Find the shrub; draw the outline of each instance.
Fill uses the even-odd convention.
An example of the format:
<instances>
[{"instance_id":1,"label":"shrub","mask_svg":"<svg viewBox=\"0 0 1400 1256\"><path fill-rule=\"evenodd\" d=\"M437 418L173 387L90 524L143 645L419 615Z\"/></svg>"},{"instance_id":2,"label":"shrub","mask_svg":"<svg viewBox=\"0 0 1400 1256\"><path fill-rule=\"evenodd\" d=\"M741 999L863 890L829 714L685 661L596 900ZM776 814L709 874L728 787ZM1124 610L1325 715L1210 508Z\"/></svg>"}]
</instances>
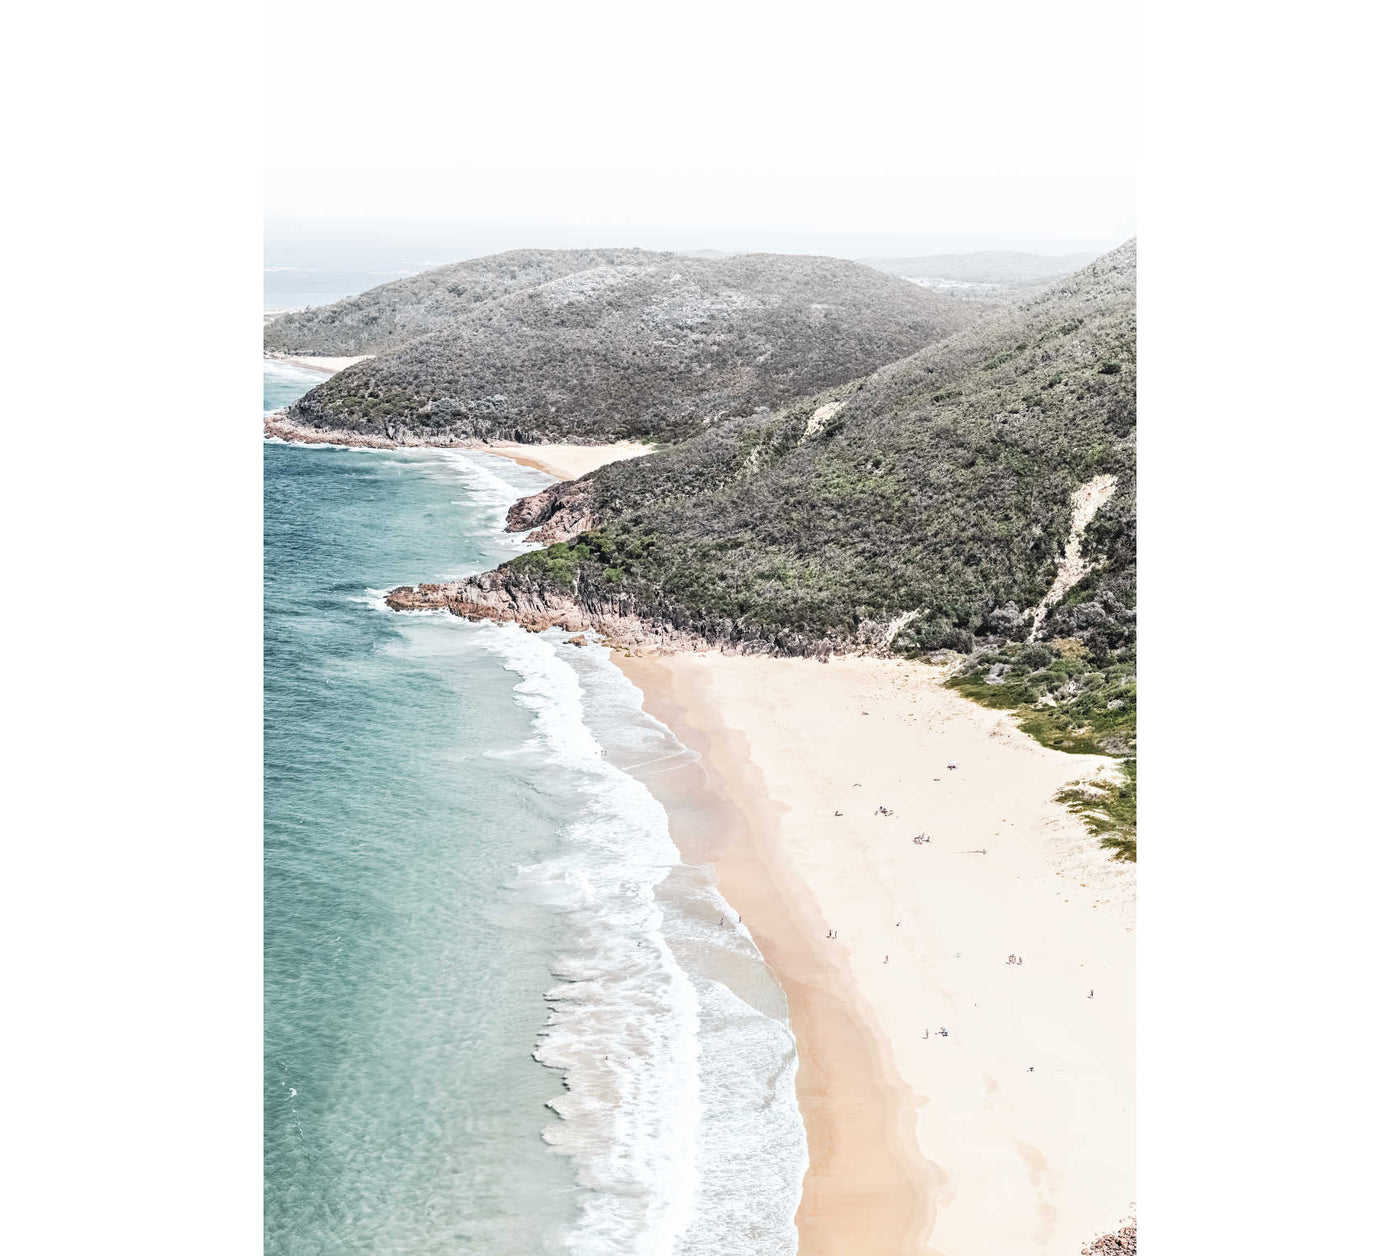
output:
<instances>
[{"instance_id":1,"label":"shrub","mask_svg":"<svg viewBox=\"0 0 1400 1256\"><path fill-rule=\"evenodd\" d=\"M1056 658L1055 651L1043 643L1034 643L1022 650L1018 656L1018 662L1033 671L1043 668L1051 664Z\"/></svg>"}]
</instances>

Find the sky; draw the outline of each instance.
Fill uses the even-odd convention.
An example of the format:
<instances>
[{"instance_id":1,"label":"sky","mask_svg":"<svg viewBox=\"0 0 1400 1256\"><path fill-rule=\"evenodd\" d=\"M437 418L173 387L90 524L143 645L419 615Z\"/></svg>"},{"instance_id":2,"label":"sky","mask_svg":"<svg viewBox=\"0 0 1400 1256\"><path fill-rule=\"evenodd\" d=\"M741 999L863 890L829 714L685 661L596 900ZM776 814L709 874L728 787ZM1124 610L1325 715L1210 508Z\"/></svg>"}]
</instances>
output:
<instances>
[{"instance_id":1,"label":"sky","mask_svg":"<svg viewBox=\"0 0 1400 1256\"><path fill-rule=\"evenodd\" d=\"M850 255L1005 245L1066 251L1117 244L1134 232L1135 10L1129 1L890 4L885 0L838 7L711 0L701 6L621 3L493 5L398 0L393 6L284 0L276 12L275 45L313 51L271 63L267 77L265 210L270 221L295 222L470 224L503 232L507 245L606 243L661 247L801 247Z\"/></svg>"}]
</instances>

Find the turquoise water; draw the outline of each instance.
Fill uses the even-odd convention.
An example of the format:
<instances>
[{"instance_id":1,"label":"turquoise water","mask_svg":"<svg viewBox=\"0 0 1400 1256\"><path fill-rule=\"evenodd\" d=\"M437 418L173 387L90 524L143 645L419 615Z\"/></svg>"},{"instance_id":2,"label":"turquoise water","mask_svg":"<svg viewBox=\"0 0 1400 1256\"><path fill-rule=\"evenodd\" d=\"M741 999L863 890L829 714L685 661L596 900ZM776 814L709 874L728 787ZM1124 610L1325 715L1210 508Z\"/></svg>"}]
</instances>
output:
<instances>
[{"instance_id":1,"label":"turquoise water","mask_svg":"<svg viewBox=\"0 0 1400 1256\"><path fill-rule=\"evenodd\" d=\"M317 384L329 377L323 373L312 371L280 361L264 358L264 414L283 408L304 394Z\"/></svg>"},{"instance_id":2,"label":"turquoise water","mask_svg":"<svg viewBox=\"0 0 1400 1256\"><path fill-rule=\"evenodd\" d=\"M807 1154L793 1089L795 1057L782 994L706 871L681 864L663 810L627 768L677 761L689 753L640 710L640 696L599 647L438 614L394 615L381 605L387 587L492 567L526 547L500 529L509 503L550 478L480 452L356 450L265 444L265 1250L289 1256L316 1253L578 1253L582 1256L774 1256L796 1250L792 1222ZM307 383L268 363L265 408L274 409Z\"/></svg>"}]
</instances>

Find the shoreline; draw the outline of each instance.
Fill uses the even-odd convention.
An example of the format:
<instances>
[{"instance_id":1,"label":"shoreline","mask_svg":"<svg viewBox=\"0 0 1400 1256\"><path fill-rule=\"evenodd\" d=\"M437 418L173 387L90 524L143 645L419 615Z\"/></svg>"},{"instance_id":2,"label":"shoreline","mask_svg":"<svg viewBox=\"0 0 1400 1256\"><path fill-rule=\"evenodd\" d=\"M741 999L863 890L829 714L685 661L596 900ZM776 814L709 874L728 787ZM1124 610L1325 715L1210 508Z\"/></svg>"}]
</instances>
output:
<instances>
[{"instance_id":1,"label":"shoreline","mask_svg":"<svg viewBox=\"0 0 1400 1256\"><path fill-rule=\"evenodd\" d=\"M273 438L292 444L331 444L355 448L396 449L421 448L466 449L487 453L548 474L562 481L575 480L609 463L647 455L653 448L637 442L618 442L602 445L547 443L532 445L509 442L396 440L335 429L315 429L291 422L278 412L264 416L264 438Z\"/></svg>"},{"instance_id":2,"label":"shoreline","mask_svg":"<svg viewBox=\"0 0 1400 1256\"><path fill-rule=\"evenodd\" d=\"M643 694L643 709L699 756L693 763L633 772L665 807L675 843L688 863L713 865L719 893L738 912L785 994L798 1057L796 1088L810 1156L796 1215L799 1256L983 1256L988 1251L1073 1256L1133 1221L1133 866L1114 863L1054 794L1112 761L1048 750L1021 731L1009 713L986 709L943 687L943 669L858 654L822 660L692 649L667 654L646 636L610 632L611 659ZM436 447L477 449L568 479L587 472L557 459L560 452L603 466L617 447L443 442ZM558 625L547 615L524 616L447 598L453 613L518 620L531 629ZM398 448L430 445L304 429L308 441ZM914 826L937 837L932 847L912 844ZM423 596L448 586L395 590ZM1010 966L1008 948L1030 966Z\"/></svg>"},{"instance_id":3,"label":"shoreline","mask_svg":"<svg viewBox=\"0 0 1400 1256\"><path fill-rule=\"evenodd\" d=\"M351 366L370 358L375 355L361 355L342 357L312 355L298 356L264 351L265 360L277 361L329 376L334 375Z\"/></svg>"},{"instance_id":4,"label":"shoreline","mask_svg":"<svg viewBox=\"0 0 1400 1256\"><path fill-rule=\"evenodd\" d=\"M859 994L843 972L811 940L822 935L819 910L802 886L789 878L768 838L782 809L770 799L749 762L744 737L687 702L658 654L623 655L614 649L613 660L643 694L643 708L700 757L693 763L655 775L637 774L667 810L673 839L687 861L714 865L719 892L739 914L784 991L798 1052L797 1098L807 1132L809 1164L796 1217L800 1256L837 1256L851 1252L912 1253L928 1228L927 1203L934 1173L919 1155L891 1065L866 1017L856 1010Z\"/></svg>"},{"instance_id":5,"label":"shoreline","mask_svg":"<svg viewBox=\"0 0 1400 1256\"><path fill-rule=\"evenodd\" d=\"M1106 761L1047 750L1020 731L1005 713L987 710L944 688L935 668L849 655L831 662L711 653L627 655L615 650L614 661L643 692L644 708L701 757L691 768L643 779L665 805L685 857L714 864L720 891L741 915L787 995L799 1053L798 1094L812 1158L797 1216L801 1256L859 1252L962 1256L1027 1251L1069 1256L1130 1220L1133 1204L1133 867L1113 863L1053 794ZM932 834L928 846L911 843L918 829Z\"/></svg>"},{"instance_id":6,"label":"shoreline","mask_svg":"<svg viewBox=\"0 0 1400 1256\"><path fill-rule=\"evenodd\" d=\"M495 442L477 447L488 453L546 473L564 481L576 480L605 465L650 454L653 447L637 442L623 441L604 445L591 445L552 443L529 445L512 442Z\"/></svg>"}]
</instances>

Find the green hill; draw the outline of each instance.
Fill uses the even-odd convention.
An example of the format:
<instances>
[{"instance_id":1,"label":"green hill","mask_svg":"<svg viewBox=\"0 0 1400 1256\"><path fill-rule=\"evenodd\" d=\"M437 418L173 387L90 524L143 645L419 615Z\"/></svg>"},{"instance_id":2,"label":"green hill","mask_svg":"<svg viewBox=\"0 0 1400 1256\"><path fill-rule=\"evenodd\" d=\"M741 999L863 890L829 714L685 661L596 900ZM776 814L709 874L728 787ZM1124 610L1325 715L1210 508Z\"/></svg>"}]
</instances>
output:
<instances>
[{"instance_id":1,"label":"green hill","mask_svg":"<svg viewBox=\"0 0 1400 1256\"><path fill-rule=\"evenodd\" d=\"M776 410L810 394L850 380L969 326L988 312L976 303L953 301L857 263L828 258L754 254L710 259L630 250L513 252L427 272L320 309L281 316L265 329L265 346L274 352L376 356L335 376L293 405L288 418L300 425L396 438L608 441L625 438L681 439L736 417Z\"/></svg>"},{"instance_id":2,"label":"green hill","mask_svg":"<svg viewBox=\"0 0 1400 1256\"><path fill-rule=\"evenodd\" d=\"M471 314L476 306L574 274L596 268L649 265L662 255L635 249L600 249L592 250L519 250L435 268L327 305L281 315L264 330L264 347L270 351L296 355L352 356L383 353L423 335L449 329Z\"/></svg>"},{"instance_id":3,"label":"green hill","mask_svg":"<svg viewBox=\"0 0 1400 1256\"><path fill-rule=\"evenodd\" d=\"M560 506L586 530L446 594L532 607L575 605L594 617L625 615L741 649L815 655L861 646L924 658L949 649L974 656L955 683L983 702L1022 710L1031 732L1062 748L1132 754L1135 723L1135 245L1130 242L1020 306L854 382L803 400L778 414L731 420L646 459L612 464L578 482L557 486L517 511L514 527L538 527ZM1072 496L1108 476L1114 489L1084 532L1082 556L1089 572L1049 609L1032 643L1035 609L1053 585L1071 534Z\"/></svg>"}]
</instances>

